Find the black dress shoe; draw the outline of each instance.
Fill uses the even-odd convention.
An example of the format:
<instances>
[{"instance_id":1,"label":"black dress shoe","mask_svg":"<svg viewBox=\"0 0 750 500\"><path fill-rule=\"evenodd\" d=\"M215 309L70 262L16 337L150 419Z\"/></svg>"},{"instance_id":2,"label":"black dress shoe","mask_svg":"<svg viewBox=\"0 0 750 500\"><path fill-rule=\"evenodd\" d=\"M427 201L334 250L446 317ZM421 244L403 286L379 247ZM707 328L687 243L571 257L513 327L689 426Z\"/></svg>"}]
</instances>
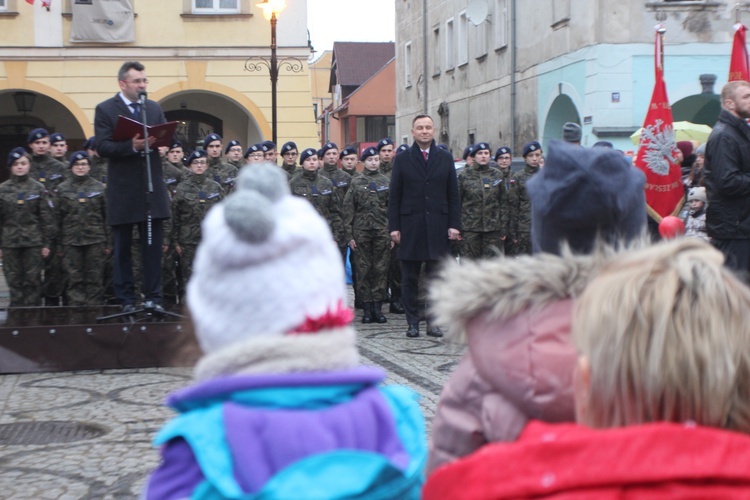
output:
<instances>
[{"instance_id":1,"label":"black dress shoe","mask_svg":"<svg viewBox=\"0 0 750 500\"><path fill-rule=\"evenodd\" d=\"M406 333L407 337L411 338L415 338L420 336L419 332L418 325L409 325Z\"/></svg>"},{"instance_id":2,"label":"black dress shoe","mask_svg":"<svg viewBox=\"0 0 750 500\"><path fill-rule=\"evenodd\" d=\"M433 337L443 337L444 335L440 328L436 327L428 327L427 330L426 335Z\"/></svg>"}]
</instances>

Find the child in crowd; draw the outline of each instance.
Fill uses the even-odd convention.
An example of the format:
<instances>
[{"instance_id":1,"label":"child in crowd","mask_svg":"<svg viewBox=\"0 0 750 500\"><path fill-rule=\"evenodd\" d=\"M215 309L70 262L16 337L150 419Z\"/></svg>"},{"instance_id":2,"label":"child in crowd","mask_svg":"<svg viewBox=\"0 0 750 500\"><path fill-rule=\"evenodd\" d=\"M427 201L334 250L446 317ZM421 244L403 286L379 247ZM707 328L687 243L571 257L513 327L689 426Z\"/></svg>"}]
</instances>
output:
<instances>
[{"instance_id":1,"label":"child in crowd","mask_svg":"<svg viewBox=\"0 0 750 500\"><path fill-rule=\"evenodd\" d=\"M424 491L424 499L569 498L619 499L624 498L749 498L750 488L750 330L746 319L750 304L750 291L723 264L723 255L704 241L682 238L617 256L604 265L576 303L573 321L573 336L578 353L574 386L577 425L530 422L515 443L495 443L466 458L441 468L429 478ZM542 397L545 387L536 388Z\"/></svg>"},{"instance_id":2,"label":"child in crowd","mask_svg":"<svg viewBox=\"0 0 750 500\"><path fill-rule=\"evenodd\" d=\"M290 195L286 172L268 162L241 170L235 192L207 214L186 298L200 346L205 354L194 369L198 384L171 395L167 403L180 414L164 427L154 441L162 447L162 463L152 476L147 487L147 499L208 498L292 498L296 499L375 498L419 499L426 451L424 422L414 392L394 385L383 386L384 371L360 365L355 332L349 324L353 316L346 304L344 272L339 252L327 223L309 202Z\"/></svg>"},{"instance_id":3,"label":"child in crowd","mask_svg":"<svg viewBox=\"0 0 750 500\"><path fill-rule=\"evenodd\" d=\"M706 229L706 217L707 199L705 187L694 187L690 189L688 196L688 201L690 205L690 211L685 221L685 235L698 238L709 241Z\"/></svg>"}]
</instances>

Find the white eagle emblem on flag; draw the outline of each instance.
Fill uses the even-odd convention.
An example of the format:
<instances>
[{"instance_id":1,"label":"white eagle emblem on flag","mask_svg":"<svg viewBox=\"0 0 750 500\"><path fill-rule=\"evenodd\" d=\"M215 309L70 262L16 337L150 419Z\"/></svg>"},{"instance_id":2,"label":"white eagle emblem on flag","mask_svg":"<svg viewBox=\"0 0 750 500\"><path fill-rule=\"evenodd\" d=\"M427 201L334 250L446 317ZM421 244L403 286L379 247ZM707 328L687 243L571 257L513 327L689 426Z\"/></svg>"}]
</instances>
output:
<instances>
[{"instance_id":1,"label":"white eagle emblem on flag","mask_svg":"<svg viewBox=\"0 0 750 500\"><path fill-rule=\"evenodd\" d=\"M646 150L644 154L644 160L648 168L654 173L658 175L665 176L669 174L670 169L670 165L676 163L675 150L675 134L671 125L665 125L663 120L657 119L653 125L649 125L643 128L641 140L641 144L645 144Z\"/></svg>"}]
</instances>

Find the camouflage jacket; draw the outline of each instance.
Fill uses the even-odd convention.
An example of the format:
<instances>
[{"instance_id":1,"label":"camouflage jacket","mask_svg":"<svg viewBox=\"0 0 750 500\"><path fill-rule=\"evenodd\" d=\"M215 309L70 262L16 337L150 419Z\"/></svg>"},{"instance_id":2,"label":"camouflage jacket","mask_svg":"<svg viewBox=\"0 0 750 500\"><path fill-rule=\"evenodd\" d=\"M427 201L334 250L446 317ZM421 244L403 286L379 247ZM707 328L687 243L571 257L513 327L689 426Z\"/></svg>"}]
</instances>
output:
<instances>
[{"instance_id":1,"label":"camouflage jacket","mask_svg":"<svg viewBox=\"0 0 750 500\"><path fill-rule=\"evenodd\" d=\"M481 166L475 163L474 165L463 169L458 176L458 181L461 204L461 214L462 230L479 232L502 231L505 227L504 221L507 211L503 203L504 195L502 172L487 165Z\"/></svg>"},{"instance_id":2,"label":"camouflage jacket","mask_svg":"<svg viewBox=\"0 0 750 500\"><path fill-rule=\"evenodd\" d=\"M0 247L7 248L44 247L50 248L56 237L56 231L53 212L54 204L44 185L27 176L13 176L8 180L0 184Z\"/></svg>"},{"instance_id":3,"label":"camouflage jacket","mask_svg":"<svg viewBox=\"0 0 750 500\"><path fill-rule=\"evenodd\" d=\"M508 226L509 235L513 240L517 240L520 234L528 234L531 230L531 204L526 187L526 184L531 177L539 171L539 168L533 168L526 164L523 169L510 175L509 202L509 214L510 220Z\"/></svg>"},{"instance_id":4,"label":"camouflage jacket","mask_svg":"<svg viewBox=\"0 0 750 500\"><path fill-rule=\"evenodd\" d=\"M294 176L290 182L290 187L293 195L303 197L310 201L321 216L326 219L333 234L335 241L340 245L345 245L345 237L339 202L336 197L333 186L330 180L324 176L320 175L318 171L312 172L301 170L299 174Z\"/></svg>"},{"instance_id":5,"label":"camouflage jacket","mask_svg":"<svg viewBox=\"0 0 750 500\"><path fill-rule=\"evenodd\" d=\"M379 168L381 172L389 178L390 178L391 173L393 166L393 161L389 162L386 163L381 161L379 164Z\"/></svg>"},{"instance_id":6,"label":"camouflage jacket","mask_svg":"<svg viewBox=\"0 0 750 500\"><path fill-rule=\"evenodd\" d=\"M91 167L89 174L89 176L98 181L102 182L106 188L108 160L97 156L91 156L89 160Z\"/></svg>"},{"instance_id":7,"label":"camouflage jacket","mask_svg":"<svg viewBox=\"0 0 750 500\"><path fill-rule=\"evenodd\" d=\"M183 171L179 168L165 159L162 162L163 178L168 191L173 199L174 197L177 186L183 178Z\"/></svg>"},{"instance_id":8,"label":"camouflage jacket","mask_svg":"<svg viewBox=\"0 0 750 500\"><path fill-rule=\"evenodd\" d=\"M223 199L224 193L220 185L203 174L192 174L177 186L172 206L171 240L174 245L197 245L201 239L201 222L210 208Z\"/></svg>"},{"instance_id":9,"label":"camouflage jacket","mask_svg":"<svg viewBox=\"0 0 750 500\"><path fill-rule=\"evenodd\" d=\"M103 243L109 244L110 238L110 232L109 227L106 223L106 206L104 192L105 188L103 184L87 175L83 176L73 176L58 186L54 193L60 244L64 245L81 246Z\"/></svg>"},{"instance_id":10,"label":"camouflage jacket","mask_svg":"<svg viewBox=\"0 0 750 500\"><path fill-rule=\"evenodd\" d=\"M334 165L325 164L319 171L319 174L329 179L332 183L340 205L341 206L348 190L352 177L344 172Z\"/></svg>"},{"instance_id":11,"label":"camouflage jacket","mask_svg":"<svg viewBox=\"0 0 750 500\"><path fill-rule=\"evenodd\" d=\"M284 163L282 163L281 167L288 175L290 180L295 174L296 174L299 169L296 164L292 165L288 165Z\"/></svg>"},{"instance_id":12,"label":"camouflage jacket","mask_svg":"<svg viewBox=\"0 0 750 500\"><path fill-rule=\"evenodd\" d=\"M351 184L345 198L343 209L343 218L345 230L345 241L348 242L354 239L354 235L357 231L366 230L377 230L387 233L388 223L388 215L387 211L390 179L378 170L374 171L365 170L362 174L352 178Z\"/></svg>"},{"instance_id":13,"label":"camouflage jacket","mask_svg":"<svg viewBox=\"0 0 750 500\"><path fill-rule=\"evenodd\" d=\"M32 179L36 180L44 185L50 192L67 178L71 173L65 164L45 154L46 155L32 155L31 164L29 175Z\"/></svg>"},{"instance_id":14,"label":"camouflage jacket","mask_svg":"<svg viewBox=\"0 0 750 500\"><path fill-rule=\"evenodd\" d=\"M237 168L230 164L224 162L219 158L214 159L209 159L207 174L210 179L212 179L220 185L226 194L233 191L235 180L238 174Z\"/></svg>"}]
</instances>

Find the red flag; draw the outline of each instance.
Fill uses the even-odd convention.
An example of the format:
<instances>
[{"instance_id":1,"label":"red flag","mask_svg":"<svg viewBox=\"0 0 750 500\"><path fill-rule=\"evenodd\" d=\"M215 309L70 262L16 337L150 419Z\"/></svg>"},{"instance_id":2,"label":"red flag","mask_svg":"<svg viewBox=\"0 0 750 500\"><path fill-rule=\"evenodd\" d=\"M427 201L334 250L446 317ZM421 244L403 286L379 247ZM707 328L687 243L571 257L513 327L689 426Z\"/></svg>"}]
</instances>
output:
<instances>
[{"instance_id":1,"label":"red flag","mask_svg":"<svg viewBox=\"0 0 750 500\"><path fill-rule=\"evenodd\" d=\"M735 24L736 29L733 42L728 81L743 80L750 81L750 66L748 63L748 54L746 44L746 34L747 28L741 24Z\"/></svg>"},{"instance_id":2,"label":"red flag","mask_svg":"<svg viewBox=\"0 0 750 500\"><path fill-rule=\"evenodd\" d=\"M27 3L31 5L33 5L35 0L26 0Z\"/></svg>"},{"instance_id":3,"label":"red flag","mask_svg":"<svg viewBox=\"0 0 750 500\"><path fill-rule=\"evenodd\" d=\"M681 178L681 170L677 162L677 151L673 126L673 118L667 95L663 74L662 58L663 54L662 41L663 28L660 24L657 28L655 47L655 84L650 105L643 126L635 166L645 173L647 180L645 188L647 211L650 217L659 223L663 217L678 214L684 202L684 190Z\"/></svg>"}]
</instances>

